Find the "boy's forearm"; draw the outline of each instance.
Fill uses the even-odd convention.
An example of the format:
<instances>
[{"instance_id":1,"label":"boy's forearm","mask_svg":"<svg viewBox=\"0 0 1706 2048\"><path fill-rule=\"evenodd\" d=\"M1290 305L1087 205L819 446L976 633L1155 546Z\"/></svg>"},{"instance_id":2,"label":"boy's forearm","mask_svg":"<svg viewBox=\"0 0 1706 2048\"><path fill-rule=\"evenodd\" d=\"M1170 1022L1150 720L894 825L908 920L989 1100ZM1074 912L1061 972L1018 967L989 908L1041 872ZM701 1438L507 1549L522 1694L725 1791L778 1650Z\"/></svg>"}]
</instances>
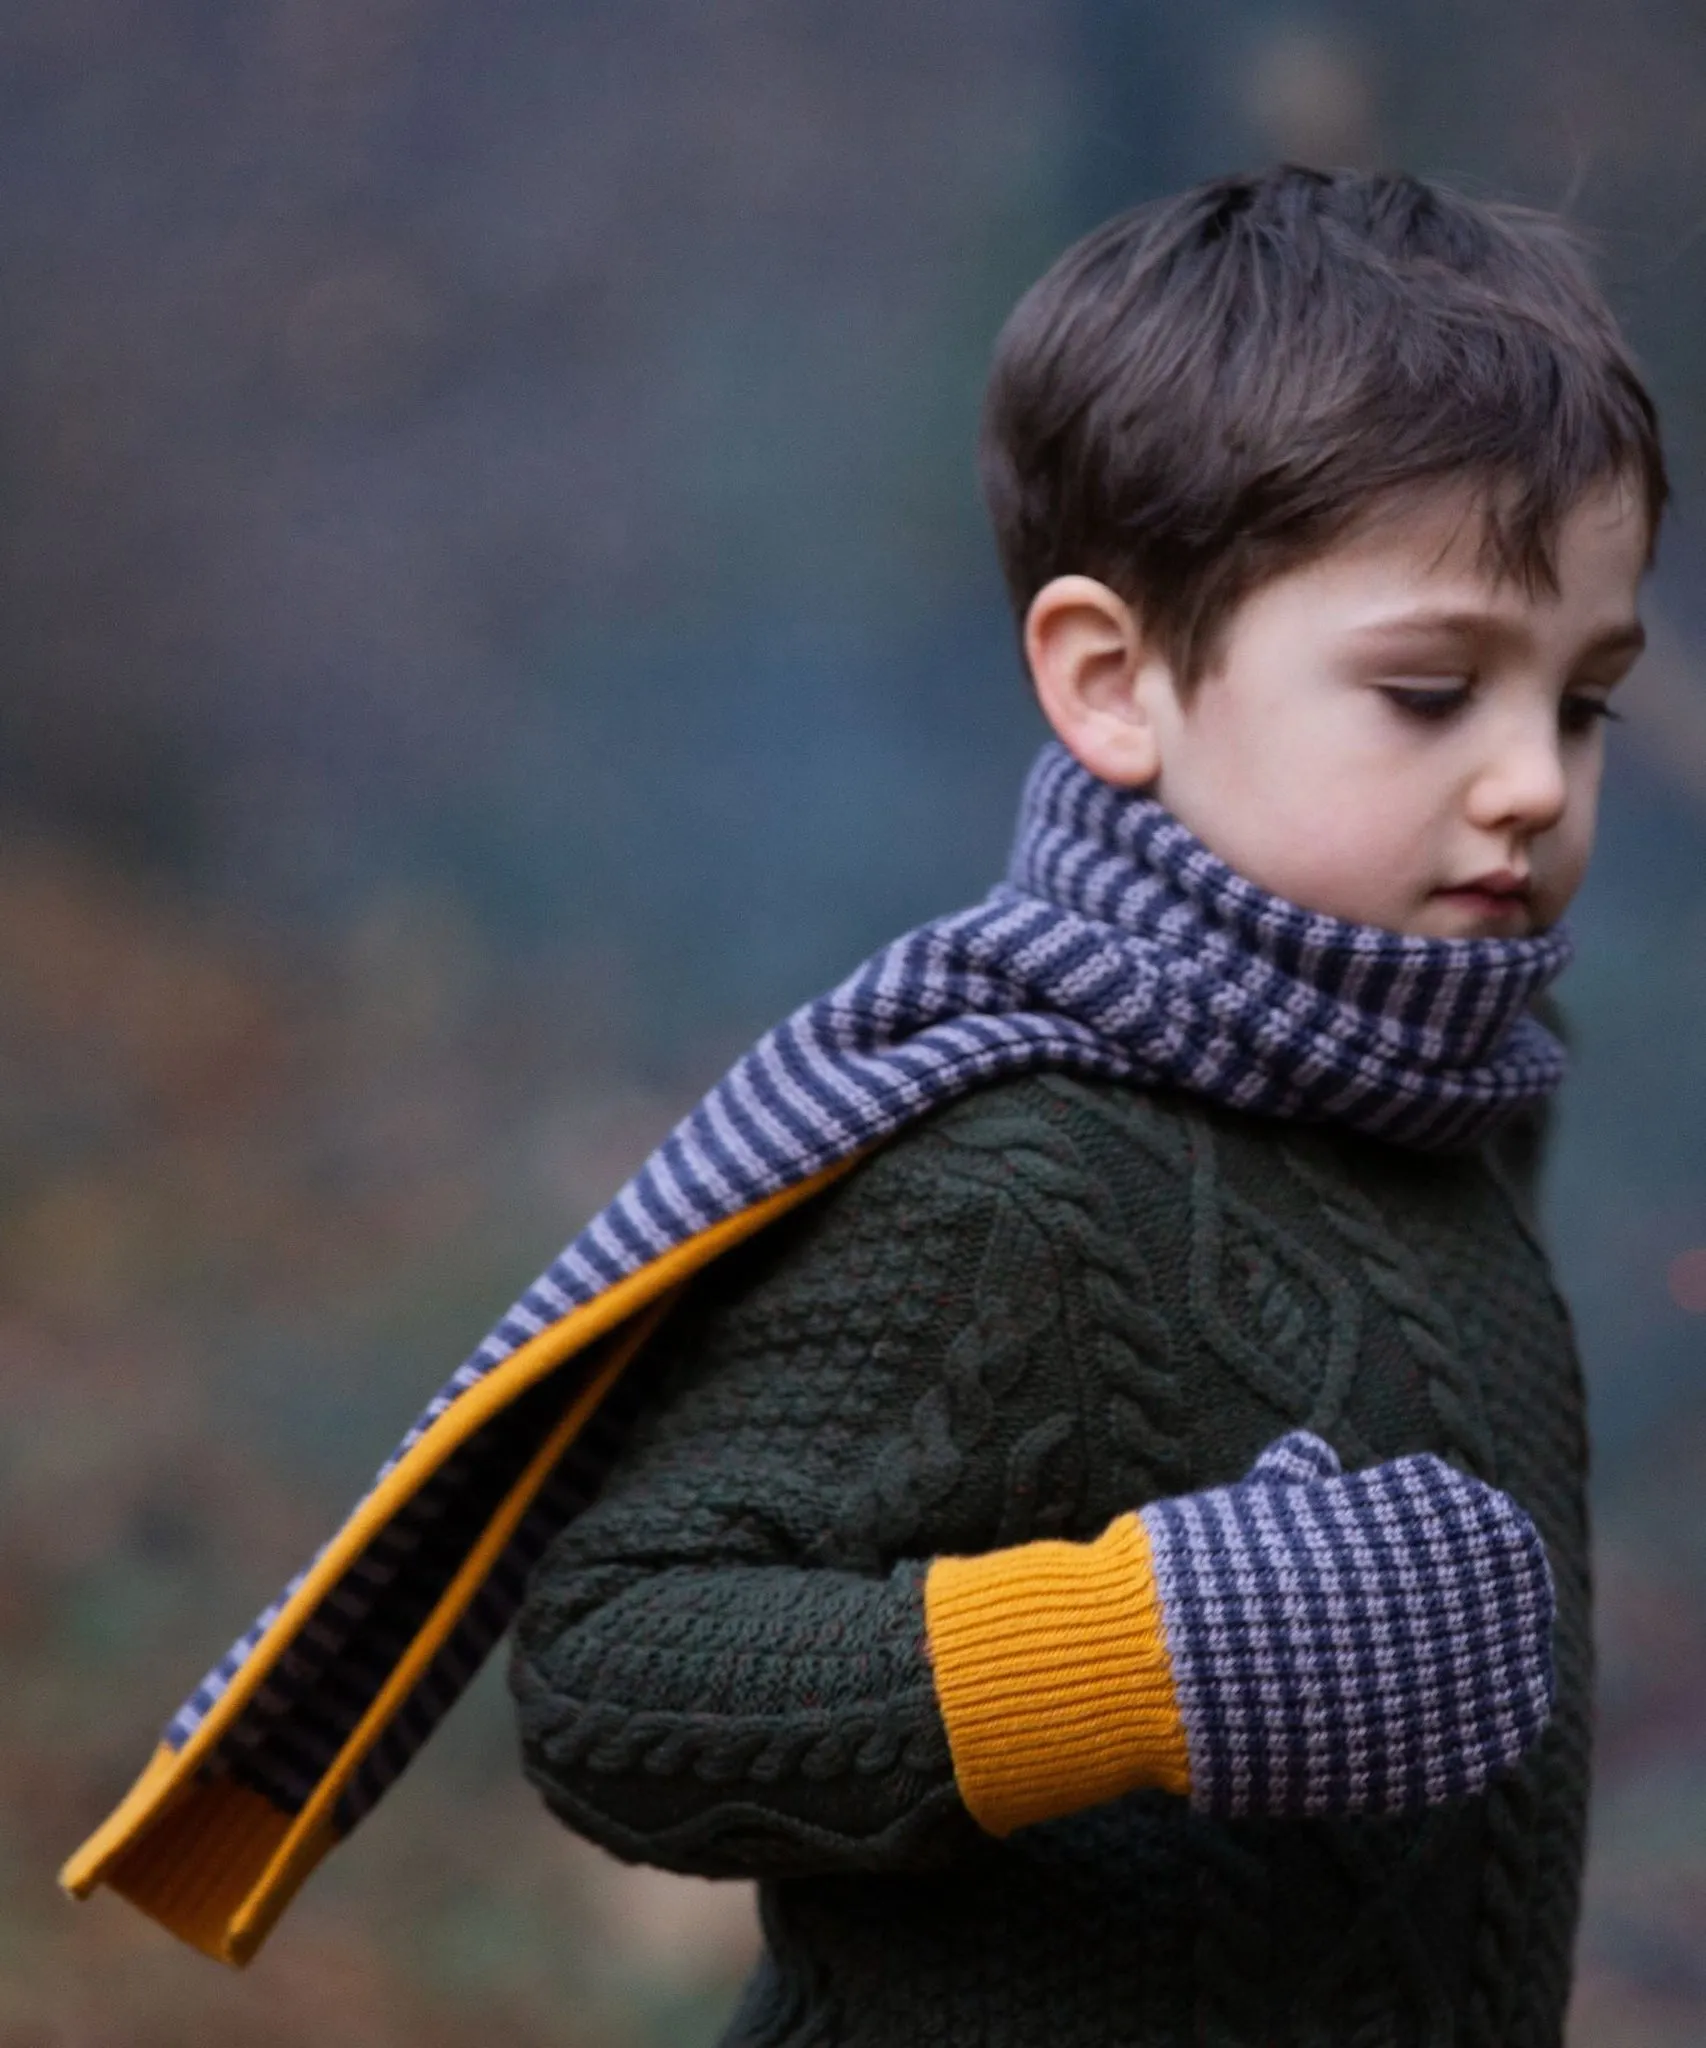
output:
<instances>
[{"instance_id":1,"label":"boy's forearm","mask_svg":"<svg viewBox=\"0 0 1706 2048\"><path fill-rule=\"evenodd\" d=\"M975 1557L902 1564L885 1579L791 1566L597 1567L538 1579L518 1632L512 1671L527 1773L560 1818L621 1856L703 1875L756 1877L937 1867L980 1838L1077 1811L1141 1786L1183 1793L1188 1771L1141 1521L1126 1514L1092 1544L1040 1540Z\"/></svg>"},{"instance_id":2,"label":"boy's forearm","mask_svg":"<svg viewBox=\"0 0 1706 2048\"><path fill-rule=\"evenodd\" d=\"M927 1867L983 1833L999 1836L1146 1788L1186 1796L1212 1811L1274 1815L1396 1811L1475 1793L1534 1742L1550 1713L1551 1588L1534 1526L1508 1498L1424 1454L1345 1476L1323 1440L1298 1431L1272 1444L1242 1482L1119 1516L1091 1543L1042 1539L981 1554L899 1565L884 1579L802 1566L598 1566L537 1589L518 1639L515 1673L528 1770L560 1815L621 1854L707 1874L773 1875Z\"/></svg>"},{"instance_id":3,"label":"boy's forearm","mask_svg":"<svg viewBox=\"0 0 1706 2048\"><path fill-rule=\"evenodd\" d=\"M537 1580L518 1635L512 1671L527 1773L560 1818L619 1855L701 1875L757 1877L937 1867L978 1837L961 1801L925 1646L921 1566L908 1564L881 1580L831 1570L773 1566L670 1567L643 1574L599 1567Z\"/></svg>"}]
</instances>

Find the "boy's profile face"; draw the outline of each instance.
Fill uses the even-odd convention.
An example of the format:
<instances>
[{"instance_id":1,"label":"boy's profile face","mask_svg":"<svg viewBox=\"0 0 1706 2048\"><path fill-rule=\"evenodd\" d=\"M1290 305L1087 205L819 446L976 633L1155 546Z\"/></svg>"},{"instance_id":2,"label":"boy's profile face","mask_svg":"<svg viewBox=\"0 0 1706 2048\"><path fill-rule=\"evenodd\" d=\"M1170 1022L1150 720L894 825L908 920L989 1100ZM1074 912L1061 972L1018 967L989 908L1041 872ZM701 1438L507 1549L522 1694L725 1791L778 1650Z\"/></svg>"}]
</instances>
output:
<instances>
[{"instance_id":1,"label":"boy's profile face","mask_svg":"<svg viewBox=\"0 0 1706 2048\"><path fill-rule=\"evenodd\" d=\"M1262 888L1310 909L1403 933L1440 937L1524 936L1553 924L1580 886L1594 839L1606 701L1643 644L1636 606L1650 535L1635 493L1611 481L1582 497L1557 535L1555 592L1500 578L1480 560L1481 518L1468 490L1406 497L1326 554L1259 587L1231 615L1212 666L1187 695L1122 598L1088 577L1060 577L1037 594L1026 622L1027 650L1045 714L1070 750L1105 781L1147 788L1214 852Z\"/></svg>"}]
</instances>

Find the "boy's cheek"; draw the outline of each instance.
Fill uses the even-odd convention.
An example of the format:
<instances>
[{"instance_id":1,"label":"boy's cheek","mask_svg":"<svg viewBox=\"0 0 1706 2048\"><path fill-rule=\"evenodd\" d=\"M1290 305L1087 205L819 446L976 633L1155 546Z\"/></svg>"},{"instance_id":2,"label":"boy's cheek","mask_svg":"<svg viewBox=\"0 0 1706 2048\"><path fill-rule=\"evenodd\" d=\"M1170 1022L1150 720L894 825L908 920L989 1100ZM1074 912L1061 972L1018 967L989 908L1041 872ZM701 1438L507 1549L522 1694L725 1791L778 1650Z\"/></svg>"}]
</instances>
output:
<instances>
[{"instance_id":1,"label":"boy's cheek","mask_svg":"<svg viewBox=\"0 0 1706 2048\"><path fill-rule=\"evenodd\" d=\"M1343 794L1323 793L1318 804L1288 804L1280 814L1248 821L1232 835L1245 843L1243 860L1216 847L1233 867L1273 894L1311 910L1350 921L1398 930L1413 929L1428 900L1432 878L1427 830L1407 819L1396 806L1346 804Z\"/></svg>"}]
</instances>

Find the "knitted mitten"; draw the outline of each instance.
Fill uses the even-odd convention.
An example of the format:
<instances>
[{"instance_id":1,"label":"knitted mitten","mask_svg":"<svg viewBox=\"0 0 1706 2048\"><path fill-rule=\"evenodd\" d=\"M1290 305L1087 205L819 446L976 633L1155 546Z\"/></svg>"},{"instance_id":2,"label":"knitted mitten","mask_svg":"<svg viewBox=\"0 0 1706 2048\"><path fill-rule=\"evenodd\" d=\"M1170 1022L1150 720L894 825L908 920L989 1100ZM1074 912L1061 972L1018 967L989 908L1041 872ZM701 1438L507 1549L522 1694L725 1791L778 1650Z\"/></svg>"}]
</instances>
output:
<instances>
[{"instance_id":1,"label":"knitted mitten","mask_svg":"<svg viewBox=\"0 0 1706 2048\"><path fill-rule=\"evenodd\" d=\"M1424 1453L1345 1475L1329 1445L1300 1430L1273 1442L1239 1483L1155 1503L1117 1519L1093 1544L1038 1542L974 1558L934 1560L924 1585L928 1642L959 1784L969 1811L995 1834L1146 1785L1187 1793L1193 1805L1220 1815L1374 1813L1432 1804L1477 1791L1535 1741L1551 1713L1552 1585L1543 1546L1530 1520L1507 1496Z\"/></svg>"},{"instance_id":2,"label":"knitted mitten","mask_svg":"<svg viewBox=\"0 0 1706 2048\"><path fill-rule=\"evenodd\" d=\"M1142 1511L1165 1622L1171 1669L1188 1746L1193 1804L1219 1814L1377 1812L1428 1805L1476 1791L1519 1758L1545 1727L1552 1707L1552 1588L1544 1548L1530 1520L1507 1496L1424 1453L1346 1475L1323 1440L1299 1430L1273 1443L1239 1484L1153 1504Z\"/></svg>"}]
</instances>

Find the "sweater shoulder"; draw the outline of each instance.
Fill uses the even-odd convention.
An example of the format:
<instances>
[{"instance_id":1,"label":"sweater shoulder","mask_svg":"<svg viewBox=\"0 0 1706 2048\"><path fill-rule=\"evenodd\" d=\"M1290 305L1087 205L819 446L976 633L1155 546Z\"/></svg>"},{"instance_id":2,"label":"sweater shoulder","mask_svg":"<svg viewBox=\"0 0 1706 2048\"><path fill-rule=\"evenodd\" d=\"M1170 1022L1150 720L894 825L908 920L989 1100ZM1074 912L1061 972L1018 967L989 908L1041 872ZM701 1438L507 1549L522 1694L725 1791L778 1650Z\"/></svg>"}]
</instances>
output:
<instances>
[{"instance_id":1,"label":"sweater shoulder","mask_svg":"<svg viewBox=\"0 0 1706 2048\"><path fill-rule=\"evenodd\" d=\"M1041 1535L1095 1535L1107 1517L1181 1483L1173 1342L1156 1309L1154 1282L1125 1230L1115 1192L1084 1154L1075 1098L1031 1079L993 1087L916 1122L838 1182L699 1274L651 1348L657 1388L610 1488L604 1518L620 1496L667 1499L686 1522L715 1520L724 1493L745 1517L762 1496L765 1522L786 1534L785 1554L867 1571L938 1551L972 1552Z\"/></svg>"},{"instance_id":2,"label":"sweater shoulder","mask_svg":"<svg viewBox=\"0 0 1706 2048\"><path fill-rule=\"evenodd\" d=\"M918 1118L878 1146L828 1191L723 1260L695 1289L727 1312L773 1316L791 1296L810 1301L819 1313L833 1303L857 1323L877 1314L889 1322L909 1301L979 1277L971 1296L987 1296L996 1278L1033 1287L1071 1281L1084 1268L1119 1263L1130 1240L1131 1183L1149 1182L1159 1194L1174 1187L1191 1145L1167 1113L1135 1090L1116 1084L1043 1074L998 1081Z\"/></svg>"},{"instance_id":3,"label":"sweater shoulder","mask_svg":"<svg viewBox=\"0 0 1706 2048\"><path fill-rule=\"evenodd\" d=\"M882 1200L897 1186L940 1189L946 1207L980 1189L1046 1208L1061 1198L1083 1200L1087 1181L1107 1191L1133 1178L1171 1184L1191 1155L1188 1128L1204 1106L1178 1091L1149 1089L1112 1080L1046 1072L995 1081L919 1119L880 1146L849 1180L853 1200Z\"/></svg>"}]
</instances>

